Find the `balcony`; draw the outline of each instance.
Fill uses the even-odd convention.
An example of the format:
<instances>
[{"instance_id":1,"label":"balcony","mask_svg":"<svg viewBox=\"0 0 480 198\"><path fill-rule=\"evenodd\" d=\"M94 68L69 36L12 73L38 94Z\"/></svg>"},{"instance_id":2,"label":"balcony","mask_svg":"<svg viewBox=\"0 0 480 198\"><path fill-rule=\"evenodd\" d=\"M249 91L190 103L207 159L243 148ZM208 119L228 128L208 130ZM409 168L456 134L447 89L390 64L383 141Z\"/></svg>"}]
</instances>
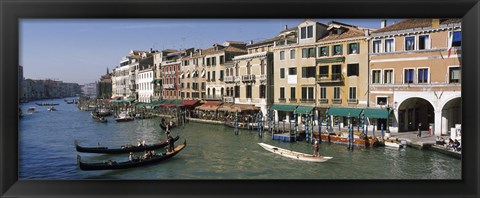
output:
<instances>
[{"instance_id":1,"label":"balcony","mask_svg":"<svg viewBox=\"0 0 480 198\"><path fill-rule=\"evenodd\" d=\"M266 75L258 75L258 80L262 81L266 81Z\"/></svg>"},{"instance_id":2,"label":"balcony","mask_svg":"<svg viewBox=\"0 0 480 198\"><path fill-rule=\"evenodd\" d=\"M328 104L328 99L324 98L320 98L322 99L318 99L318 102L321 104Z\"/></svg>"},{"instance_id":3,"label":"balcony","mask_svg":"<svg viewBox=\"0 0 480 198\"><path fill-rule=\"evenodd\" d=\"M163 88L166 89L174 89L174 84L163 84Z\"/></svg>"},{"instance_id":4,"label":"balcony","mask_svg":"<svg viewBox=\"0 0 480 198\"><path fill-rule=\"evenodd\" d=\"M242 75L242 82L251 82L255 81L255 75L248 74L246 75Z\"/></svg>"},{"instance_id":5,"label":"balcony","mask_svg":"<svg viewBox=\"0 0 480 198\"><path fill-rule=\"evenodd\" d=\"M313 98L302 98L299 100L303 103L314 103L315 101L315 99Z\"/></svg>"},{"instance_id":6,"label":"balcony","mask_svg":"<svg viewBox=\"0 0 480 198\"><path fill-rule=\"evenodd\" d=\"M233 76L225 76L225 83L234 83L235 81L235 77Z\"/></svg>"},{"instance_id":7,"label":"balcony","mask_svg":"<svg viewBox=\"0 0 480 198\"><path fill-rule=\"evenodd\" d=\"M292 102L296 103L297 101L297 99L295 98L290 98L289 101Z\"/></svg>"},{"instance_id":8,"label":"balcony","mask_svg":"<svg viewBox=\"0 0 480 198\"><path fill-rule=\"evenodd\" d=\"M221 101L223 100L223 96L217 95L206 95L205 98L205 100Z\"/></svg>"},{"instance_id":9,"label":"balcony","mask_svg":"<svg viewBox=\"0 0 480 198\"><path fill-rule=\"evenodd\" d=\"M344 82L344 78L342 74L340 73L336 73L332 74L318 74L316 77L316 82L319 83L339 83Z\"/></svg>"},{"instance_id":10,"label":"balcony","mask_svg":"<svg viewBox=\"0 0 480 198\"><path fill-rule=\"evenodd\" d=\"M285 103L286 101L286 99L284 98L280 98L278 99L280 103Z\"/></svg>"},{"instance_id":11,"label":"balcony","mask_svg":"<svg viewBox=\"0 0 480 198\"><path fill-rule=\"evenodd\" d=\"M347 103L352 104L358 104L358 99L349 99L348 98Z\"/></svg>"},{"instance_id":12,"label":"balcony","mask_svg":"<svg viewBox=\"0 0 480 198\"><path fill-rule=\"evenodd\" d=\"M234 103L235 99L235 98L230 96L226 96L225 98L224 96L224 102L227 103Z\"/></svg>"},{"instance_id":13,"label":"balcony","mask_svg":"<svg viewBox=\"0 0 480 198\"><path fill-rule=\"evenodd\" d=\"M335 104L341 104L342 103L342 99L332 99L332 103Z\"/></svg>"}]
</instances>

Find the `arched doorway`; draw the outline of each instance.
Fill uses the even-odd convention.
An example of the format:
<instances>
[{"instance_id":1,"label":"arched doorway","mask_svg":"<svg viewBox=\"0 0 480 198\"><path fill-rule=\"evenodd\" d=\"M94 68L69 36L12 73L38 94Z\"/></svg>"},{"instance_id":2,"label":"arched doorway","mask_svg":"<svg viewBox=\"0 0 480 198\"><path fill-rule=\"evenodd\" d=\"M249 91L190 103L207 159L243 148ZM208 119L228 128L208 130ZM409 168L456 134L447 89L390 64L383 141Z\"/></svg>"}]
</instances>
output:
<instances>
[{"instance_id":1,"label":"arched doorway","mask_svg":"<svg viewBox=\"0 0 480 198\"><path fill-rule=\"evenodd\" d=\"M442 134L447 134L451 128L455 128L456 123L457 124L461 124L462 122L462 104L461 99L462 98L458 97L448 101L442 108Z\"/></svg>"},{"instance_id":2,"label":"arched doorway","mask_svg":"<svg viewBox=\"0 0 480 198\"><path fill-rule=\"evenodd\" d=\"M429 123L434 123L435 117L434 112L434 108L430 102L422 98L415 97L404 100L399 106L398 109L398 122L399 132L406 131L416 131L421 123L421 130L428 130L429 126Z\"/></svg>"}]
</instances>

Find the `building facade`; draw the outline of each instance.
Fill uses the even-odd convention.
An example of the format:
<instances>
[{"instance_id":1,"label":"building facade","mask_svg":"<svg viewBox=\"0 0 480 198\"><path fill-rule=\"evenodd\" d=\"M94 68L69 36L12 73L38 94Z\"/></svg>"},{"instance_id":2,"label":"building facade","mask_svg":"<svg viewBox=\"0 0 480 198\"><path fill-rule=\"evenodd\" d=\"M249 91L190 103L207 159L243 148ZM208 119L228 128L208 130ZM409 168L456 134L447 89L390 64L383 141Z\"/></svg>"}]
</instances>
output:
<instances>
[{"instance_id":1,"label":"building facade","mask_svg":"<svg viewBox=\"0 0 480 198\"><path fill-rule=\"evenodd\" d=\"M461 19L408 19L372 32L370 43L370 93L369 106L390 108L394 111L389 120L390 131L394 132L415 130L419 127L423 130L428 130L431 125L435 135L445 134L462 122L461 104Z\"/></svg>"}]
</instances>

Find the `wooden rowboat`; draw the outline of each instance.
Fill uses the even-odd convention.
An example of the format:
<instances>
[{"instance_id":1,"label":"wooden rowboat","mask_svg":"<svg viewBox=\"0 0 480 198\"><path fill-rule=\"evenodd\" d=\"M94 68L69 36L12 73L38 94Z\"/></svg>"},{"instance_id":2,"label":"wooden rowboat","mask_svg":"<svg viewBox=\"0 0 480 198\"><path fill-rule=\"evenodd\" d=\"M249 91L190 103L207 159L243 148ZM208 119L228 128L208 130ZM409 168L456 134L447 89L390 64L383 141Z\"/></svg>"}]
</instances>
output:
<instances>
[{"instance_id":1,"label":"wooden rowboat","mask_svg":"<svg viewBox=\"0 0 480 198\"><path fill-rule=\"evenodd\" d=\"M131 161L118 162L112 161L93 163L89 163L83 162L82 163L81 158L78 154L77 156L77 163L78 167L82 170L105 170L120 169L124 169L138 167L147 165L151 165L171 158L177 154L181 151L186 147L186 139L184 143L184 144L176 146L173 152L166 152L155 155L146 159L142 159Z\"/></svg>"},{"instance_id":2,"label":"wooden rowboat","mask_svg":"<svg viewBox=\"0 0 480 198\"><path fill-rule=\"evenodd\" d=\"M293 151L277 147L263 143L258 143L260 146L269 151L276 154L293 159L305 161L314 162L324 162L333 158L333 157L322 156L316 157L312 155L298 152Z\"/></svg>"}]
</instances>

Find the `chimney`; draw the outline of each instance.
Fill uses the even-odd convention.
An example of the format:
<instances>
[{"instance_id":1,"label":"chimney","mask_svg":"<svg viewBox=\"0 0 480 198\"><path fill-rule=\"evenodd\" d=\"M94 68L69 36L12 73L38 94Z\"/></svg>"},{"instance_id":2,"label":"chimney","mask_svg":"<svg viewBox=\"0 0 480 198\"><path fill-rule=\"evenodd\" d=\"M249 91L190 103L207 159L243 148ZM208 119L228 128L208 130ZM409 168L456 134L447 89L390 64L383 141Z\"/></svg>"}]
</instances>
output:
<instances>
[{"instance_id":1,"label":"chimney","mask_svg":"<svg viewBox=\"0 0 480 198\"><path fill-rule=\"evenodd\" d=\"M434 28L438 28L440 25L440 19L432 19L432 27Z\"/></svg>"},{"instance_id":2,"label":"chimney","mask_svg":"<svg viewBox=\"0 0 480 198\"><path fill-rule=\"evenodd\" d=\"M387 20L383 19L381 21L381 28L385 28L387 25Z\"/></svg>"},{"instance_id":3,"label":"chimney","mask_svg":"<svg viewBox=\"0 0 480 198\"><path fill-rule=\"evenodd\" d=\"M199 49L200 55L202 55L202 49Z\"/></svg>"},{"instance_id":4,"label":"chimney","mask_svg":"<svg viewBox=\"0 0 480 198\"><path fill-rule=\"evenodd\" d=\"M284 28L284 30L287 30L288 29L288 25L285 25Z\"/></svg>"},{"instance_id":5,"label":"chimney","mask_svg":"<svg viewBox=\"0 0 480 198\"><path fill-rule=\"evenodd\" d=\"M252 45L253 44L253 40L250 40L249 44Z\"/></svg>"},{"instance_id":6,"label":"chimney","mask_svg":"<svg viewBox=\"0 0 480 198\"><path fill-rule=\"evenodd\" d=\"M364 29L364 33L366 37L368 37L370 33L369 29Z\"/></svg>"}]
</instances>

